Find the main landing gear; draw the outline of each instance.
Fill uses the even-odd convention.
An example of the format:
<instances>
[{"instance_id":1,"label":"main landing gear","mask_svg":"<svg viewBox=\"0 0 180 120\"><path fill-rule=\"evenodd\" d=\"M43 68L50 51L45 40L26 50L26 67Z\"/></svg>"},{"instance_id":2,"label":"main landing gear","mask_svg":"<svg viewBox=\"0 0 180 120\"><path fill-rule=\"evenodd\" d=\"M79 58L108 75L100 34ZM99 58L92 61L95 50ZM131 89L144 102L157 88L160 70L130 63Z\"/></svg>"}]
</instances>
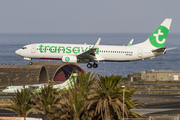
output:
<instances>
[{"instance_id":1,"label":"main landing gear","mask_svg":"<svg viewBox=\"0 0 180 120\"><path fill-rule=\"evenodd\" d=\"M98 64L94 62L93 64L89 63L87 65L88 68L93 68L91 67L96 68L98 67Z\"/></svg>"}]
</instances>

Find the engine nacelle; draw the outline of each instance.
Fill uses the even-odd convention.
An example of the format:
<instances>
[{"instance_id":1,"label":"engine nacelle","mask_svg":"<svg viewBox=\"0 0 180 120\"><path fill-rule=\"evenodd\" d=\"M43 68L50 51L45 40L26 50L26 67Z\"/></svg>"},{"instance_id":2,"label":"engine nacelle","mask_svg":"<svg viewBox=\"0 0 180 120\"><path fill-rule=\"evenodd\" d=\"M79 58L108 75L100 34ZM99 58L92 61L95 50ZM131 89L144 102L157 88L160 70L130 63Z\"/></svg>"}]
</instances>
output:
<instances>
[{"instance_id":1,"label":"engine nacelle","mask_svg":"<svg viewBox=\"0 0 180 120\"><path fill-rule=\"evenodd\" d=\"M63 56L62 58L62 62L65 63L77 63L77 57L75 56Z\"/></svg>"}]
</instances>

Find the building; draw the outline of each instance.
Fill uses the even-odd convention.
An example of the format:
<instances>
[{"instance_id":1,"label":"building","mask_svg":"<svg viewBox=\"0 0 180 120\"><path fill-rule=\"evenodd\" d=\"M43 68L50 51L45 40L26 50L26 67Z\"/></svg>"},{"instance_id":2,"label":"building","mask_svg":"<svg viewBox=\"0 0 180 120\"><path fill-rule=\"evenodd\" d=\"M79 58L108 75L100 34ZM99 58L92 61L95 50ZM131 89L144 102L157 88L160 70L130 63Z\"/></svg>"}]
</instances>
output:
<instances>
[{"instance_id":1,"label":"building","mask_svg":"<svg viewBox=\"0 0 180 120\"><path fill-rule=\"evenodd\" d=\"M127 77L129 81L143 80L146 81L179 81L180 79L180 71L156 71L152 70L150 71L142 71L139 73L137 73L129 74Z\"/></svg>"},{"instance_id":2,"label":"building","mask_svg":"<svg viewBox=\"0 0 180 120\"><path fill-rule=\"evenodd\" d=\"M77 72L84 72L84 71L81 67L76 64L66 63L62 63L44 62L34 62L33 65L0 65L0 85L19 85L36 84L47 83L51 81L59 82L63 82L68 79L71 75L72 73Z\"/></svg>"}]
</instances>

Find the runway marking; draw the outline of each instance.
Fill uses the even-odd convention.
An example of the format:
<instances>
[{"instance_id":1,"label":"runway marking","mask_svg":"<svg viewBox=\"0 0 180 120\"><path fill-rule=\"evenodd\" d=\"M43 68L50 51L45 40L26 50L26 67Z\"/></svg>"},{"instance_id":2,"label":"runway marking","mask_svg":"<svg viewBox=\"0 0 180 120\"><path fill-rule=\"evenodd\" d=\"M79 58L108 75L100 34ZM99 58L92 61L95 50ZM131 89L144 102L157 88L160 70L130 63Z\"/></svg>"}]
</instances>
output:
<instances>
[{"instance_id":1,"label":"runway marking","mask_svg":"<svg viewBox=\"0 0 180 120\"><path fill-rule=\"evenodd\" d=\"M160 105L158 106L152 106L148 108L156 108L168 106L170 105ZM178 105L180 104L178 103L174 104L170 104L172 105L176 105L177 104Z\"/></svg>"},{"instance_id":2,"label":"runway marking","mask_svg":"<svg viewBox=\"0 0 180 120\"><path fill-rule=\"evenodd\" d=\"M154 118L164 117L169 115L167 114L161 116L157 116Z\"/></svg>"},{"instance_id":3,"label":"runway marking","mask_svg":"<svg viewBox=\"0 0 180 120\"><path fill-rule=\"evenodd\" d=\"M176 97L180 97L180 96L173 96Z\"/></svg>"},{"instance_id":4,"label":"runway marking","mask_svg":"<svg viewBox=\"0 0 180 120\"><path fill-rule=\"evenodd\" d=\"M144 103L145 104L147 105L148 104L161 102L165 102L170 101L168 102L175 101L180 101L180 100L174 100L168 101L170 100L167 100L163 101L157 101Z\"/></svg>"}]
</instances>

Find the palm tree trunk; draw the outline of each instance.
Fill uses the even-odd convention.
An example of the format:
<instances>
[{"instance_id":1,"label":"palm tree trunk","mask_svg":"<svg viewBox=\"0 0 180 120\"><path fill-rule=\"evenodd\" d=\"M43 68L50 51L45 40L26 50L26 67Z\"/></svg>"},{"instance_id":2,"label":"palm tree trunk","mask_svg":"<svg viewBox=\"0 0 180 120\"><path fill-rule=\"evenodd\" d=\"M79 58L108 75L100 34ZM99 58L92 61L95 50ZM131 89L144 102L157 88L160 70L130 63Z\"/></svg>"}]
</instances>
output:
<instances>
[{"instance_id":1,"label":"palm tree trunk","mask_svg":"<svg viewBox=\"0 0 180 120\"><path fill-rule=\"evenodd\" d=\"M109 109L108 108L106 109L107 113L105 116L105 120L111 120L111 114Z\"/></svg>"},{"instance_id":2,"label":"palm tree trunk","mask_svg":"<svg viewBox=\"0 0 180 120\"><path fill-rule=\"evenodd\" d=\"M75 115L73 119L74 120L80 120L79 116L77 115Z\"/></svg>"},{"instance_id":3,"label":"palm tree trunk","mask_svg":"<svg viewBox=\"0 0 180 120\"><path fill-rule=\"evenodd\" d=\"M75 118L72 120L81 120L79 118Z\"/></svg>"},{"instance_id":4,"label":"palm tree trunk","mask_svg":"<svg viewBox=\"0 0 180 120\"><path fill-rule=\"evenodd\" d=\"M51 113L47 113L45 116L45 120L52 120L53 118Z\"/></svg>"}]
</instances>

